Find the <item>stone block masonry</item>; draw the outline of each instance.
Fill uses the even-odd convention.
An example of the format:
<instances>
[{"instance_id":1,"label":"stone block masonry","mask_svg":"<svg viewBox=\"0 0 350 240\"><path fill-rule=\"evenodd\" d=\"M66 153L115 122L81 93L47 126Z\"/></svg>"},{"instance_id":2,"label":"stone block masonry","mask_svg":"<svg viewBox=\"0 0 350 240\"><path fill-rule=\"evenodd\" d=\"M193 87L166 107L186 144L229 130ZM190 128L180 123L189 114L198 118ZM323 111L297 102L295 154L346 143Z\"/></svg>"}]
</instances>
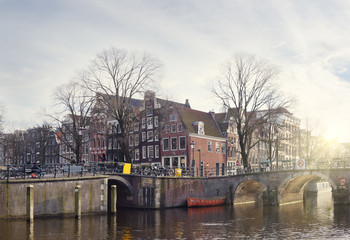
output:
<instances>
[{"instance_id":1,"label":"stone block masonry","mask_svg":"<svg viewBox=\"0 0 350 240\"><path fill-rule=\"evenodd\" d=\"M45 179L11 180L8 182L4 181L0 182L0 218L25 218L27 213L27 187L33 185L34 205L34 217L45 216L57 216L70 215L74 216L75 212L75 188L79 185L81 208L81 214L103 213L107 213L107 198L108 190L107 177L100 176L98 177L82 177L58 179Z\"/></svg>"}]
</instances>

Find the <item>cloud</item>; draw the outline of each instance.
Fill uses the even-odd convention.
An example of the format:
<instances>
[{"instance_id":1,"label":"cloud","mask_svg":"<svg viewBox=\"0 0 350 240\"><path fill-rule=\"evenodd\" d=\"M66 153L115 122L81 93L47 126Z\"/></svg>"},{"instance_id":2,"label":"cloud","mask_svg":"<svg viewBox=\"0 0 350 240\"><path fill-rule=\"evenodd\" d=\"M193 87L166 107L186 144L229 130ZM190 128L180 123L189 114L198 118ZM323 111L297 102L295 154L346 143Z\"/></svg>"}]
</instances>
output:
<instances>
[{"instance_id":1,"label":"cloud","mask_svg":"<svg viewBox=\"0 0 350 240\"><path fill-rule=\"evenodd\" d=\"M208 81L219 74L220 65L231 55L238 52L250 53L267 59L281 69L280 84L284 91L292 93L298 101L293 109L298 117L304 119L306 115L319 119L322 124L331 128L335 124L345 132L349 132L348 124L343 120L350 117L346 110L350 105L347 95L350 89L348 68L350 43L350 26L344 23L349 22L350 18L347 12L350 6L346 1L281 1L273 0L261 2L251 0L187 1L130 1L5 1L0 1L0 30L2 37L0 41L0 101L7 109L6 119L10 122L29 120L34 124L38 119L37 113L41 107L51 106L51 96L55 87L72 79L77 71L85 69L97 53L111 46L139 51L146 51L158 57L166 66L162 85L164 90L180 102L190 99L191 107L206 111L213 109L219 112L220 108L205 87ZM350 141L350 136L343 135L342 139Z\"/></svg>"}]
</instances>

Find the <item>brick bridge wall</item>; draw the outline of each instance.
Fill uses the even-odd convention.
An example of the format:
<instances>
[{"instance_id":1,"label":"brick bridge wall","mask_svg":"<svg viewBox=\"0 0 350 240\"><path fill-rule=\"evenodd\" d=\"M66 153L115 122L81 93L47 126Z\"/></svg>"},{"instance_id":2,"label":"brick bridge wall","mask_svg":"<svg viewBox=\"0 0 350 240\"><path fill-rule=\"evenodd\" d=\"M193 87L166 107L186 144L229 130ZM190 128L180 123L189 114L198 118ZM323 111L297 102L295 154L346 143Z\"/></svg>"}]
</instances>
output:
<instances>
[{"instance_id":1,"label":"brick bridge wall","mask_svg":"<svg viewBox=\"0 0 350 240\"><path fill-rule=\"evenodd\" d=\"M350 169L330 169L326 170L297 170L256 173L243 175L206 178L186 178L119 175L127 181L133 187L133 192L128 191L126 186L113 180L113 175L108 176L111 181L118 185L118 205L123 206L145 208L162 208L186 206L186 197L207 197L221 195L227 195L229 202L236 203L254 201L260 201L266 204L278 205L285 203L303 200L304 187L311 181L315 179L321 179L330 182L333 189L333 197L336 197L335 202L344 203L350 203L349 196L348 186L346 185L343 190L339 189L339 178L344 178L347 184L350 182ZM341 190L343 199L337 201L337 192ZM344 190L347 197L344 199Z\"/></svg>"}]
</instances>

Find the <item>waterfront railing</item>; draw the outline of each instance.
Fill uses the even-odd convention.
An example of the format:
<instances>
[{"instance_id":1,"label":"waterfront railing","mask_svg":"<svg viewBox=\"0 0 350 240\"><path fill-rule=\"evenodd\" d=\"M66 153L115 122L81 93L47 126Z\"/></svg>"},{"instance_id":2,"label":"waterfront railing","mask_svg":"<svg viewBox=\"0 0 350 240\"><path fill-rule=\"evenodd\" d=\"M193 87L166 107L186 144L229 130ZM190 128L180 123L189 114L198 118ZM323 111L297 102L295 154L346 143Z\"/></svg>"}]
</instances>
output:
<instances>
[{"instance_id":1,"label":"waterfront railing","mask_svg":"<svg viewBox=\"0 0 350 240\"><path fill-rule=\"evenodd\" d=\"M302 170L304 169L309 170L350 168L350 162L346 161L304 161L305 166L301 169L297 167L297 162L289 161L280 161L279 164L273 163L270 165L253 165L247 168L243 168L243 166L232 166L226 167L221 165L219 168L218 166L212 167L207 166L195 167L176 167L153 165L144 166L138 165L133 165L131 169L131 175L141 176L174 177L195 177L204 178L228 176L279 171ZM38 178L51 178L94 175L123 174L123 167L124 163L114 163L92 162L85 164L72 164L66 163L44 164L39 164L39 169L33 169L31 164L15 164L3 166L0 166L0 179L15 179Z\"/></svg>"}]
</instances>

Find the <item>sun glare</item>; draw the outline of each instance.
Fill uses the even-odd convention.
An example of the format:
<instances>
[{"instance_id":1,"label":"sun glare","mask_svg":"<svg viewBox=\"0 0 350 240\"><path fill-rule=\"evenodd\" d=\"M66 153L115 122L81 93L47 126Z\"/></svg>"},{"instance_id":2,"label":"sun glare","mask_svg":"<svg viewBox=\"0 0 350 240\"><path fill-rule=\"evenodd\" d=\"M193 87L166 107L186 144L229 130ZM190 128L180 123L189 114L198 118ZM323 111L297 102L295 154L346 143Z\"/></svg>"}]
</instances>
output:
<instances>
[{"instance_id":1,"label":"sun glare","mask_svg":"<svg viewBox=\"0 0 350 240\"><path fill-rule=\"evenodd\" d=\"M339 130L335 128L331 128L333 129L328 129L324 132L324 136L325 140L327 140L329 142L335 142L342 141L342 139L345 139L345 136L343 136L344 134L342 130Z\"/></svg>"}]
</instances>

